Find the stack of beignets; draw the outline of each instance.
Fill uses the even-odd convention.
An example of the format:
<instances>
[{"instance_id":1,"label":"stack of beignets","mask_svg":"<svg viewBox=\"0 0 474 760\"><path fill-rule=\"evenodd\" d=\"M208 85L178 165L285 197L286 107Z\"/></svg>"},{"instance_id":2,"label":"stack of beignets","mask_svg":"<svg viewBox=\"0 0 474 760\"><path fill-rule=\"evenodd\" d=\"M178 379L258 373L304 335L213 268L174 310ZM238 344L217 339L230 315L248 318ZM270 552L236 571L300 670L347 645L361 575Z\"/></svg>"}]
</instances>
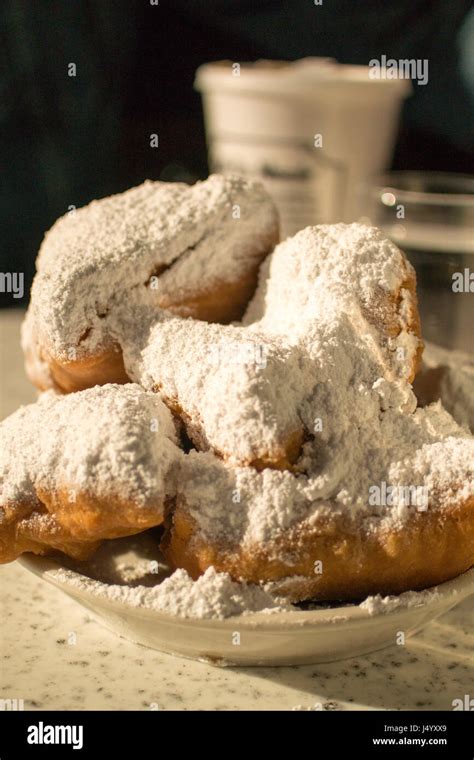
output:
<instances>
[{"instance_id":1,"label":"stack of beignets","mask_svg":"<svg viewBox=\"0 0 474 760\"><path fill-rule=\"evenodd\" d=\"M2 423L0 561L9 561L24 551L42 553L58 549L78 558L87 557L102 539L132 534L165 523L162 549L171 564L197 577L210 566L245 581L268 584L289 600L358 598L369 593L393 593L430 586L457 575L474 564L474 439L437 403L419 409L411 387L422 353L414 272L402 253L374 227L338 224L309 227L277 246L278 218L272 202L260 185L240 178L215 176L192 187L148 182L121 195L101 200L59 220L45 237L22 335L28 375L41 390L50 389L37 403L20 410Z\"/></svg>"}]
</instances>

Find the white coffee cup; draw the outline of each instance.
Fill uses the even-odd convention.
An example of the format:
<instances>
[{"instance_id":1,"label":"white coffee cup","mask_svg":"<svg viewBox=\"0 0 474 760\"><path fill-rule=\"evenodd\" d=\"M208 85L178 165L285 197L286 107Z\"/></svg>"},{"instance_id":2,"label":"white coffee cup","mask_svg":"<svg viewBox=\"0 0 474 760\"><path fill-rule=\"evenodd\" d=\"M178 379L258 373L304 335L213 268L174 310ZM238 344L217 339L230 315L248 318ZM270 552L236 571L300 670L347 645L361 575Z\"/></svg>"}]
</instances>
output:
<instances>
[{"instance_id":1,"label":"white coffee cup","mask_svg":"<svg viewBox=\"0 0 474 760\"><path fill-rule=\"evenodd\" d=\"M263 61L252 64L241 64L224 61L202 65L196 73L195 88L202 93L211 170L244 174L261 180L272 194L280 210L283 238L310 224L358 220L365 212L366 193L359 193L359 187L365 187L369 177L384 170L390 161L403 99L411 92L411 83L405 79L370 78L369 67L341 65L331 59L310 58L290 63Z\"/></svg>"}]
</instances>

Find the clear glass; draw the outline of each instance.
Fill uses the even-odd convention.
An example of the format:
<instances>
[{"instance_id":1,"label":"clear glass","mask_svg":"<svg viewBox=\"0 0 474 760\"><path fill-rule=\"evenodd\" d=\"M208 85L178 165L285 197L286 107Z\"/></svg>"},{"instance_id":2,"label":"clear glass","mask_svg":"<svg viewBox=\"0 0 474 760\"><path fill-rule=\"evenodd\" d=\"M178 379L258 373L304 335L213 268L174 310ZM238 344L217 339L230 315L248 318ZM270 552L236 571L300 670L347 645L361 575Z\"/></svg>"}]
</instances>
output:
<instances>
[{"instance_id":1,"label":"clear glass","mask_svg":"<svg viewBox=\"0 0 474 760\"><path fill-rule=\"evenodd\" d=\"M417 272L419 304L424 338L445 347L474 353L474 177L466 175L408 171L389 174L377 179L368 193L370 220L384 231L407 255Z\"/></svg>"}]
</instances>

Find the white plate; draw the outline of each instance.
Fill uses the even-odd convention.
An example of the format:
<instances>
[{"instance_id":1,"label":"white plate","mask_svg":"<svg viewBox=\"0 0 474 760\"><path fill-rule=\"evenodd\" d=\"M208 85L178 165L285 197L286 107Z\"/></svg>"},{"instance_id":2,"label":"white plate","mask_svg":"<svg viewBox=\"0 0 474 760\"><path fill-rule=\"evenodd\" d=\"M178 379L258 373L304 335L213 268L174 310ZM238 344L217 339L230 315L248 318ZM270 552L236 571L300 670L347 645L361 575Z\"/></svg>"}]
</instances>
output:
<instances>
[{"instance_id":1,"label":"white plate","mask_svg":"<svg viewBox=\"0 0 474 760\"><path fill-rule=\"evenodd\" d=\"M66 566L53 559L24 554L19 561L28 570L57 587L87 608L96 620L121 636L144 645L167 653L205 661L218 665L285 665L308 664L333 661L369 653L394 644L402 633L407 637L417 632L433 619L450 609L474 591L474 568L460 576L433 589L434 593L422 592L409 594L410 604L406 603L406 595L402 595L384 611L370 611L356 604L304 611L275 612L271 614L261 612L224 619L188 619L176 617L152 609L132 607L122 602L113 601L78 587L75 583L55 577L56 570ZM240 638L240 644L233 643Z\"/></svg>"}]
</instances>

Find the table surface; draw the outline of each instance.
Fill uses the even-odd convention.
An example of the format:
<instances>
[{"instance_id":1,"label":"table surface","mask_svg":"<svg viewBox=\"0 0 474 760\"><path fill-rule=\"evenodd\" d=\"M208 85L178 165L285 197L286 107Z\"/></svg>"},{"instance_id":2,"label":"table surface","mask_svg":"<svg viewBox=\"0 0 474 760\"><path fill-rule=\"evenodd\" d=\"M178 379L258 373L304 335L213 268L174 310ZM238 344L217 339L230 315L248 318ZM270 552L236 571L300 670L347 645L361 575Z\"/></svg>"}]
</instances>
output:
<instances>
[{"instance_id":1,"label":"table surface","mask_svg":"<svg viewBox=\"0 0 474 760\"><path fill-rule=\"evenodd\" d=\"M219 669L197 662L169 656L122 639L95 622L82 607L56 589L30 574L17 563L0 567L0 656L0 699L23 699L25 709L171 710L192 709L219 710L276 710L313 709L322 702L324 709L388 709L451 710L453 700L471 692L474 679L474 595L400 646L393 646L372 655L323 665L276 668L245 668ZM2 418L22 404L34 400L35 394L24 376L19 341L21 310L0 311L0 414Z\"/></svg>"}]
</instances>

